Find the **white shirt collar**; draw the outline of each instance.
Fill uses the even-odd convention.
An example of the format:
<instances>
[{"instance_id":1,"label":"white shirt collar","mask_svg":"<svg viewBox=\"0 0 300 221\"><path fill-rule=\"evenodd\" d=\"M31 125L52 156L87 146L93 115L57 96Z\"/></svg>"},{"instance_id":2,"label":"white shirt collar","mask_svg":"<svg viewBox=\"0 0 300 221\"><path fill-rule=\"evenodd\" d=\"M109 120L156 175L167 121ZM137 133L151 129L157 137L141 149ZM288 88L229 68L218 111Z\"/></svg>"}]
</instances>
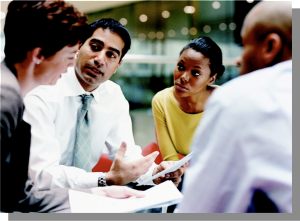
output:
<instances>
[{"instance_id":1,"label":"white shirt collar","mask_svg":"<svg viewBox=\"0 0 300 221\"><path fill-rule=\"evenodd\" d=\"M98 104L100 100L100 96L98 92L99 91L102 84L100 84L98 88L91 92L86 92L81 85L78 80L75 74L74 67L70 68L69 68L67 73L63 74L62 75L62 81L66 81L69 83L65 84L64 85L64 96L78 96L84 94L93 94L94 98L94 99Z\"/></svg>"}]
</instances>

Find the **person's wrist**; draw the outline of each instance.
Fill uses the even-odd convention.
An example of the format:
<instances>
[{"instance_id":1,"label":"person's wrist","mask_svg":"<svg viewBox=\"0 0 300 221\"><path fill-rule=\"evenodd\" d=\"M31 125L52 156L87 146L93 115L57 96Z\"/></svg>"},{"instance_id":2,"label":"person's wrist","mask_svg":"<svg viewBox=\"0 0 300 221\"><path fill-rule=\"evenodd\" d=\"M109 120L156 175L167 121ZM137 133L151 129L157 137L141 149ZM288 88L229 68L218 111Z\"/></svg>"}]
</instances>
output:
<instances>
[{"instance_id":1,"label":"person's wrist","mask_svg":"<svg viewBox=\"0 0 300 221\"><path fill-rule=\"evenodd\" d=\"M107 186L106 177L106 173L100 173L99 177L98 178L98 187L103 187Z\"/></svg>"},{"instance_id":2,"label":"person's wrist","mask_svg":"<svg viewBox=\"0 0 300 221\"><path fill-rule=\"evenodd\" d=\"M114 177L111 171L110 170L107 174L106 172L106 182L108 186L111 185L116 185L116 183L114 179Z\"/></svg>"}]
</instances>

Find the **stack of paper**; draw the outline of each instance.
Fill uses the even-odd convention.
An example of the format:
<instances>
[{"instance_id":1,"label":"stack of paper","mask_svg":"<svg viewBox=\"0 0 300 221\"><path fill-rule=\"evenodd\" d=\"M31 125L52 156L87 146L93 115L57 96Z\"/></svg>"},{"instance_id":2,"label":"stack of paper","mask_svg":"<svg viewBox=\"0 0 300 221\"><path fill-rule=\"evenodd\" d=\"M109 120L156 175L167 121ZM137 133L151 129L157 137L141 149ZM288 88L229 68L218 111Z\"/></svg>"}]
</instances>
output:
<instances>
[{"instance_id":1,"label":"stack of paper","mask_svg":"<svg viewBox=\"0 0 300 221\"><path fill-rule=\"evenodd\" d=\"M146 196L142 198L137 198L133 197L125 199L117 199L108 197L104 197L90 194L73 190L69 190L69 195L71 210L74 213L128 213L150 208L154 208L166 206L179 203L183 196L178 190L174 184L170 181L166 181L149 189L145 191Z\"/></svg>"}]
</instances>

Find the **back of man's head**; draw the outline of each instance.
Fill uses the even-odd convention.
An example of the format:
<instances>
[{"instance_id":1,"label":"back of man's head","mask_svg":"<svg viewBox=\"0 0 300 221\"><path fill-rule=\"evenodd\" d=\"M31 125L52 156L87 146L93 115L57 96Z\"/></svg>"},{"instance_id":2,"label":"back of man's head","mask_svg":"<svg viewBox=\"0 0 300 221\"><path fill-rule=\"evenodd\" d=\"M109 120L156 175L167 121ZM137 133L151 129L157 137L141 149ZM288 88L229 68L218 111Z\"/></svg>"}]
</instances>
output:
<instances>
[{"instance_id":1,"label":"back of man's head","mask_svg":"<svg viewBox=\"0 0 300 221\"><path fill-rule=\"evenodd\" d=\"M12 63L24 62L28 52L39 46L42 50L41 54L46 58L50 57L67 45L71 46L75 45L84 38L83 34L86 33L87 23L87 17L70 4L63 1L56 0L36 1L18 1L14 0L9 4L4 28L5 40L5 52L6 60Z\"/></svg>"},{"instance_id":2,"label":"back of man's head","mask_svg":"<svg viewBox=\"0 0 300 221\"><path fill-rule=\"evenodd\" d=\"M119 22L113 19L109 18L105 18L94 21L90 24L89 25L89 35L92 36L95 30L96 30L99 28L108 29L114 33L118 34L122 39L124 42L124 47L122 50L122 54L120 60L120 62L130 48L131 46L131 38L129 33L127 29Z\"/></svg>"},{"instance_id":3,"label":"back of man's head","mask_svg":"<svg viewBox=\"0 0 300 221\"><path fill-rule=\"evenodd\" d=\"M272 66L280 62L292 59L292 7L291 2L271 2L263 1L254 6L254 8L246 15L241 32L241 36L243 44L243 49L241 55L237 60L237 64L240 68L239 75L247 74L256 70Z\"/></svg>"},{"instance_id":4,"label":"back of man's head","mask_svg":"<svg viewBox=\"0 0 300 221\"><path fill-rule=\"evenodd\" d=\"M277 56L273 64L282 61L286 60L291 59L292 55L292 3L287 1L281 1L275 2L271 1L262 1L253 8L246 17L245 20L244 25L252 28L252 32L254 33L254 37L259 41L264 41L264 39L268 34L273 33L277 34L280 38L282 42L282 50L281 54Z\"/></svg>"}]
</instances>

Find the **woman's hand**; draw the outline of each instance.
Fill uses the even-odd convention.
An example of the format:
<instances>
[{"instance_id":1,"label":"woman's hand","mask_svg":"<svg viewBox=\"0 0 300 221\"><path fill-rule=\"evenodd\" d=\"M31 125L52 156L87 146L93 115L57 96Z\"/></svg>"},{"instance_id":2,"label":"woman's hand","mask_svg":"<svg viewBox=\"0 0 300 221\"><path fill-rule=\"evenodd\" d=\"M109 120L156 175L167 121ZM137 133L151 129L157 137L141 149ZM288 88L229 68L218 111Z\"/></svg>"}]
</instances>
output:
<instances>
[{"instance_id":1,"label":"woman's hand","mask_svg":"<svg viewBox=\"0 0 300 221\"><path fill-rule=\"evenodd\" d=\"M167 180L171 180L174 184L177 187L181 181L182 180L181 177L184 173L188 164L189 163L185 163L185 164L175 171L164 175L153 180L153 181L155 184L159 184ZM163 161L155 168L154 169L152 175L153 176L158 173L177 163L177 161Z\"/></svg>"}]
</instances>

